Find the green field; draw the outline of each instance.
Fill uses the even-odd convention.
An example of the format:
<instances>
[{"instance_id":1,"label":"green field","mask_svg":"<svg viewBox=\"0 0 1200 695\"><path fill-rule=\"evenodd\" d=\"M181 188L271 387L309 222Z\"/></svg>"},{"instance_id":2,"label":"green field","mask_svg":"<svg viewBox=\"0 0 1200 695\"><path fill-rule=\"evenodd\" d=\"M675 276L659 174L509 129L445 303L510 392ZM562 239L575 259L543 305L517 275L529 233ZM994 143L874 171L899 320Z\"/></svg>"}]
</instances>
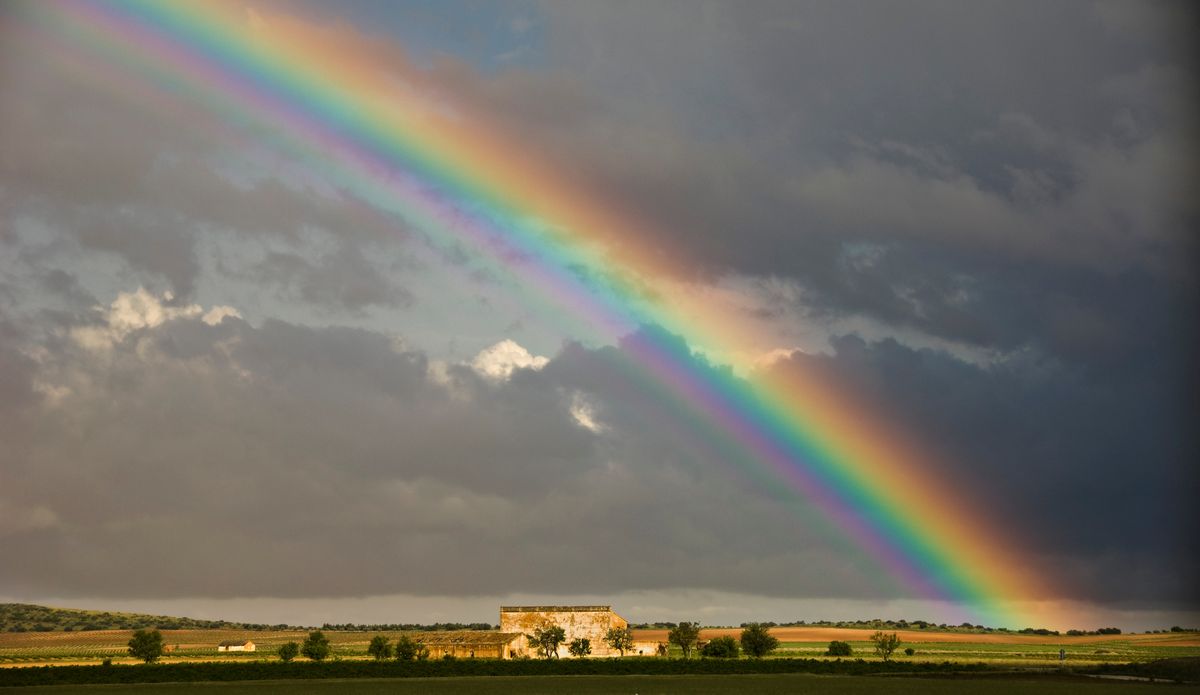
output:
<instances>
[{"instance_id":1,"label":"green field","mask_svg":"<svg viewBox=\"0 0 1200 695\"><path fill-rule=\"evenodd\" d=\"M1168 658L1200 656L1200 647L1188 646L1175 646L1114 638L1105 642L1081 644L1065 639L1060 643L1034 644L1011 644L936 642L904 643L894 657L899 660L927 661L981 662L996 666L1043 666L1050 665L1083 666L1111 663L1123 663ZM812 642L783 642L775 654L782 657L817 658L825 654L828 644ZM853 658L875 659L872 643L852 641ZM902 650L910 646L915 652L910 658ZM1065 659L1060 661L1060 648L1065 652Z\"/></svg>"},{"instance_id":2,"label":"green field","mask_svg":"<svg viewBox=\"0 0 1200 695\"><path fill-rule=\"evenodd\" d=\"M671 695L685 693L689 695L792 694L849 694L885 692L893 695L955 693L1002 694L1006 693L1122 695L1126 693L1197 693L1200 687L1112 681L1025 677L1015 678L942 678L819 676L800 674L774 675L684 676L562 676L303 681L274 681L243 683L210 683L101 686L55 686L4 689L4 693L37 693L61 695L97 695L120 692L143 694L186 695L205 690L216 695L282 695L294 693L345 693L351 695L415 695L419 694L448 695L520 693L524 695L559 695L565 693L584 695Z\"/></svg>"}]
</instances>

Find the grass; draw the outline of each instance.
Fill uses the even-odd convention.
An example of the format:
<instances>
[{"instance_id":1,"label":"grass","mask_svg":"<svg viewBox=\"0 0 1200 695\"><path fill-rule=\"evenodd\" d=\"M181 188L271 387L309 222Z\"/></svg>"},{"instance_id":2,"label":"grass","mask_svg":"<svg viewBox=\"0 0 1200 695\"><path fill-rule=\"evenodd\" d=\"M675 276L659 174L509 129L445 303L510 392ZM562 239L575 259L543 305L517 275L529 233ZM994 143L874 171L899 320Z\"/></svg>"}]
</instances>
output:
<instances>
[{"instance_id":1,"label":"grass","mask_svg":"<svg viewBox=\"0 0 1200 695\"><path fill-rule=\"evenodd\" d=\"M571 693L581 695L611 695L616 693L643 695L732 695L750 692L764 695L889 693L894 695L956 693L968 692L983 695L1010 693L1058 695L1080 694L1115 695L1158 692L1183 693L1200 692L1197 686L1171 686L1165 691L1153 684L1039 677L1002 678L992 677L966 679L946 678L819 676L800 674L773 674L769 675L683 676L560 676L406 679L369 679L318 681L264 681L249 683L206 683L103 686L56 686L5 689L4 693L42 693L46 695L99 695L118 692L143 694L186 695L206 690L216 695L288 695L292 693L320 693L358 695L388 694L393 695L419 694L446 695L521 693L527 695Z\"/></svg>"},{"instance_id":2,"label":"grass","mask_svg":"<svg viewBox=\"0 0 1200 695\"><path fill-rule=\"evenodd\" d=\"M979 662L997 666L1045 666L1050 665L1081 666L1194 656L1200 656L1200 647L1148 644L1127 640L1115 639L1111 641L1078 644L1065 640L1061 643L1029 644L957 643L953 642L903 643L893 658L897 660ZM825 654L829 643L803 642L783 642L776 655L804 658L818 658ZM872 643L866 641L852 642L853 658L875 659ZM903 651L908 646L916 651L910 658ZM1065 650L1065 659L1060 662L1059 649Z\"/></svg>"},{"instance_id":3,"label":"grass","mask_svg":"<svg viewBox=\"0 0 1200 695\"><path fill-rule=\"evenodd\" d=\"M0 665L9 664L69 662L97 662L111 657L115 663L136 663L128 657L127 644L132 630L79 632L0 633ZM164 641L169 650L163 657L167 660L239 661L273 658L279 646L291 640L302 644L308 631L274 631L256 632L234 629L163 630ZM333 657L352 658L365 658L368 644L374 634L383 634L393 641L401 633L347 632L324 631L331 644ZM220 653L216 647L222 640L249 639L257 645L257 652L236 653Z\"/></svg>"}]
</instances>

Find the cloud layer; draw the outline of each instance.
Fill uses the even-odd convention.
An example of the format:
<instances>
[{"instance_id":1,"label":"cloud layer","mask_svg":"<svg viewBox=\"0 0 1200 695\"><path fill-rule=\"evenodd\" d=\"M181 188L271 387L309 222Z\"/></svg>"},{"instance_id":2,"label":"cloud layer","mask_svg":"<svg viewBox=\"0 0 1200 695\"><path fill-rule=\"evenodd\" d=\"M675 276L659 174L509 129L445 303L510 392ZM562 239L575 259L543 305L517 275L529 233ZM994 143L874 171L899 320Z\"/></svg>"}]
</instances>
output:
<instances>
[{"instance_id":1,"label":"cloud layer","mask_svg":"<svg viewBox=\"0 0 1200 695\"><path fill-rule=\"evenodd\" d=\"M496 360L529 354L510 340L480 354L473 365L433 364L424 353L404 349L390 336L360 329L312 328L273 320L253 327L228 308L173 305L143 290L121 295L87 324L62 328L50 340L10 334L18 348L4 381L9 412L0 553L24 560L6 567L6 591L134 597L347 596L389 593L612 592L685 586L786 597L803 585L806 597L885 598L900 589L810 510L783 501L704 443L675 412L634 377L624 348L569 345L553 358ZM1016 362L983 368L940 353L844 337L829 356L792 355L770 367L786 371L796 360L835 376L913 431L943 442L964 498L988 500L989 514L1014 522L1016 535L1029 539L1028 556L1062 579L1071 599L1186 602L1195 574L1193 541L1183 528L1191 508L1170 491L1192 483L1189 471L1154 463L1174 457L1170 422L1115 398L1110 386L1071 383L1078 373ZM1094 423L1118 420L1163 442L1153 451L1125 451L1123 431L1096 431ZM1144 459L1135 478L1119 463L1136 454ZM1157 500L1152 508L1129 503L1140 498Z\"/></svg>"},{"instance_id":2,"label":"cloud layer","mask_svg":"<svg viewBox=\"0 0 1200 695\"><path fill-rule=\"evenodd\" d=\"M907 595L805 505L790 506L702 444L704 436L630 377L623 345L586 343L512 287L476 267L471 248L435 248L411 228L179 94L154 93L68 47L19 30L30 4L0 7L0 424L0 558L0 592L28 596L359 596L377 594L606 593L688 587L766 596L883 599ZM735 308L766 337L746 346L767 372L801 367L827 376L939 455L927 463L1022 544L1070 598L1158 608L1200 605L1200 547L1194 534L1200 406L1196 168L1197 72L1187 4L1075 2L1015 7L1010 3L689 3L497 5L486 21L467 11L428 18L416 40L390 10L357 5L338 23L319 5L297 21L318 23L411 78L402 86L512 142L606 205L645 221L646 245L678 261L660 286ZM504 57L454 37L503 30ZM261 17L297 9L263 2Z\"/></svg>"}]
</instances>

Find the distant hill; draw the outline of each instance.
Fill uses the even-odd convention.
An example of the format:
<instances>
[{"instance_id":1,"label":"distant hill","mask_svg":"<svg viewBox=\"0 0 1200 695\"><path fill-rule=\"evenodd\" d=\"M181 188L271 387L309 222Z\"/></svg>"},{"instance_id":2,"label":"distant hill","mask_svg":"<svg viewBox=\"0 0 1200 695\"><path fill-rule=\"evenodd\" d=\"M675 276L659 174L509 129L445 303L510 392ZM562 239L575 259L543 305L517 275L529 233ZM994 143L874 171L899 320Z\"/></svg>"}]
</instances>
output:
<instances>
[{"instance_id":1,"label":"distant hill","mask_svg":"<svg viewBox=\"0 0 1200 695\"><path fill-rule=\"evenodd\" d=\"M265 631L309 630L309 626L295 626L284 624L262 624L168 616L45 607L37 604L0 604L0 632L64 632L101 630L155 628L162 630L223 629L228 630ZM450 631L499 629L487 623L383 624L326 624L320 628L329 631Z\"/></svg>"},{"instance_id":2,"label":"distant hill","mask_svg":"<svg viewBox=\"0 0 1200 695\"><path fill-rule=\"evenodd\" d=\"M195 619L183 617L160 616L130 613L55 608L29 604L10 604L0 604L0 632L15 632L89 631L96 630L153 628L164 629L212 629L275 630L302 629L286 625L271 625Z\"/></svg>"}]
</instances>

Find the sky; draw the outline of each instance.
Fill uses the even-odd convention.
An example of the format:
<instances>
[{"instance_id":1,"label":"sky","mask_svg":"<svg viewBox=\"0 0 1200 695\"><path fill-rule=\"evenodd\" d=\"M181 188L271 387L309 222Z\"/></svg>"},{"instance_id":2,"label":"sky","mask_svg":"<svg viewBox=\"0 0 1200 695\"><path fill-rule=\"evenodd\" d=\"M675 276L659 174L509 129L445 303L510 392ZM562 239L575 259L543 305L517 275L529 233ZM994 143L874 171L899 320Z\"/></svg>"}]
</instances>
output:
<instances>
[{"instance_id":1,"label":"sky","mask_svg":"<svg viewBox=\"0 0 1200 695\"><path fill-rule=\"evenodd\" d=\"M188 77L139 39L114 50L103 17L137 13L136 4L7 2L0 9L0 479L0 600L277 623L495 621L500 603L605 603L633 622L900 618L982 622L960 594L924 591L921 555L847 531L856 514L883 528L941 507L971 530L984 566L945 544L948 566L1037 578L998 598L1036 627L1153 629L1200 624L1198 285L1195 9L1185 2L290 2L229 0L229 42L252 46L288 32L314 41L294 69L400 119L444 162L446 176L380 140L356 141L383 163L361 168L344 157L354 123L307 100L281 117L262 95ZM647 343L698 379L762 389L810 378L849 403L843 450L864 439L920 454L896 458L899 478L936 491L917 498L880 482L878 495L899 510L881 518L846 490L801 485L816 464L800 458L775 469L721 439L646 355ZM406 196L433 196L442 217L424 221ZM329 128L327 148L300 128L308 118ZM847 468L872 478L874 462L851 460ZM501 167L482 166L497 142Z\"/></svg>"}]
</instances>

